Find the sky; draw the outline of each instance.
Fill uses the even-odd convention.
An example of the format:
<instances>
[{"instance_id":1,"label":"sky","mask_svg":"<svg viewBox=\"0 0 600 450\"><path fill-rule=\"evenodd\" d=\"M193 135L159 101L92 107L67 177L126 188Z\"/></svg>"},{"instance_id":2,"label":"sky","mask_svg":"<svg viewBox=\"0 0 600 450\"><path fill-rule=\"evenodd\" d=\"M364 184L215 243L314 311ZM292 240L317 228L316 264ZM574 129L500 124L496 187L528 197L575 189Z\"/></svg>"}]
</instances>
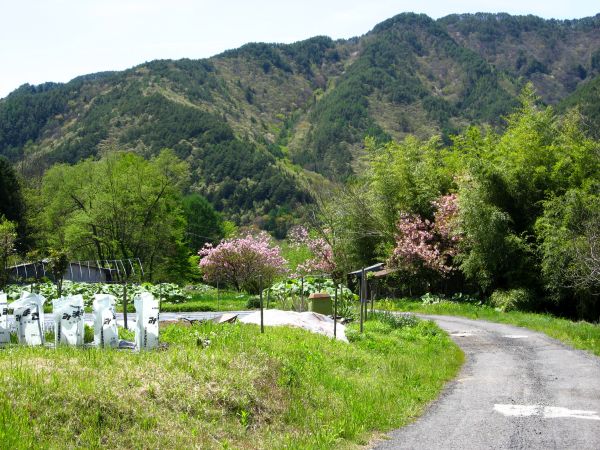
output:
<instances>
[{"instance_id":1,"label":"sky","mask_svg":"<svg viewBox=\"0 0 600 450\"><path fill-rule=\"evenodd\" d=\"M65 82L80 75L109 70L122 70L154 59L205 58L250 42L270 42L291 43L318 35L326 35L335 39L359 36L367 32L380 22L402 12L424 13L435 19L453 13L506 12L513 14L533 14L544 18L571 19L591 16L600 12L598 0L452 0L395 0L305 0L301 1L265 0L223 0L219 1L191 0L0 0L0 99L24 83L37 84L48 81Z\"/></svg>"}]
</instances>

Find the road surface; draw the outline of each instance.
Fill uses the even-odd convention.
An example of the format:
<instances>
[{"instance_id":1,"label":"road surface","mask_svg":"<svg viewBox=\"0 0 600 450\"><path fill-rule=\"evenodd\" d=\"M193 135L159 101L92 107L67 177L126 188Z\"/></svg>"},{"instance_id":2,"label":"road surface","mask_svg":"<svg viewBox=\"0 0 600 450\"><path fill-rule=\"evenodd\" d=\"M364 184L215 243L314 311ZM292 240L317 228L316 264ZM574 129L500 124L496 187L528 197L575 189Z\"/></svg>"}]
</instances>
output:
<instances>
[{"instance_id":1,"label":"road surface","mask_svg":"<svg viewBox=\"0 0 600 450\"><path fill-rule=\"evenodd\" d=\"M600 358L571 348L543 334L512 326L448 316L423 316L434 321L449 334L465 353L466 361L457 379L449 383L439 399L432 404L421 418L412 424L390 433L388 439L375 444L376 450L393 449L600 449Z\"/></svg>"}]
</instances>

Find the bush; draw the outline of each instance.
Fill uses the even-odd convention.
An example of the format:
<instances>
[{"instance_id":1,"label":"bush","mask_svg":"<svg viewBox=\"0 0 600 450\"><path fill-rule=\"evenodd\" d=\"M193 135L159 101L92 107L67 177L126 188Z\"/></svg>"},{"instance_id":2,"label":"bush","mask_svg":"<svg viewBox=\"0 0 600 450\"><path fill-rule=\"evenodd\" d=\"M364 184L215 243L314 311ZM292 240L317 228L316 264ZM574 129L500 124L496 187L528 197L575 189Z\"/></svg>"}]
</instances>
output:
<instances>
[{"instance_id":1,"label":"bush","mask_svg":"<svg viewBox=\"0 0 600 450\"><path fill-rule=\"evenodd\" d=\"M481 305L483 303L482 302L478 297L467 294L461 293L456 293L454 294L453 294L450 300L453 302L460 303L468 303L477 305Z\"/></svg>"},{"instance_id":2,"label":"bush","mask_svg":"<svg viewBox=\"0 0 600 450\"><path fill-rule=\"evenodd\" d=\"M85 324L84 327L84 343L92 343L94 340L94 332L93 328L89 325Z\"/></svg>"},{"instance_id":3,"label":"bush","mask_svg":"<svg viewBox=\"0 0 600 450\"><path fill-rule=\"evenodd\" d=\"M246 306L249 309L255 309L260 308L260 297L258 296L250 296L247 301ZM266 298L263 298L263 307L266 307Z\"/></svg>"},{"instance_id":4,"label":"bush","mask_svg":"<svg viewBox=\"0 0 600 450\"><path fill-rule=\"evenodd\" d=\"M376 320L383 323L389 325L393 329L405 327L413 327L417 325L420 321L417 317L412 314L408 313L395 313L387 312L374 312L370 317L371 319Z\"/></svg>"},{"instance_id":5,"label":"bush","mask_svg":"<svg viewBox=\"0 0 600 450\"><path fill-rule=\"evenodd\" d=\"M535 298L531 291L521 288L517 289L503 290L495 290L490 297L489 301L490 305L500 311L506 312L516 310L526 310L530 309Z\"/></svg>"},{"instance_id":6,"label":"bush","mask_svg":"<svg viewBox=\"0 0 600 450\"><path fill-rule=\"evenodd\" d=\"M425 305L429 305L442 303L448 301L444 295L442 294L433 294L429 292L421 296L422 304Z\"/></svg>"}]
</instances>

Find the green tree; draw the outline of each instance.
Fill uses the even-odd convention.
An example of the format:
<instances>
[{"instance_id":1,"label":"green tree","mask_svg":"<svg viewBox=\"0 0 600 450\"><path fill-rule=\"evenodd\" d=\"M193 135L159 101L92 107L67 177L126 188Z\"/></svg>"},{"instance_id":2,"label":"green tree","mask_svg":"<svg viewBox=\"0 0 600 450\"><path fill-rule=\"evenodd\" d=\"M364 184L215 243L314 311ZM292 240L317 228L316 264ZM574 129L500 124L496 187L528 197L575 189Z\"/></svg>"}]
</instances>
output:
<instances>
[{"instance_id":1,"label":"green tree","mask_svg":"<svg viewBox=\"0 0 600 450\"><path fill-rule=\"evenodd\" d=\"M596 185L588 189L571 189L564 194L544 202L544 214L536 221L536 231L540 244L541 266L546 289L551 299L557 303L560 309L582 318L596 319L600 314L600 186Z\"/></svg>"},{"instance_id":2,"label":"green tree","mask_svg":"<svg viewBox=\"0 0 600 450\"><path fill-rule=\"evenodd\" d=\"M26 237L25 204L21 189L21 185L9 161L0 155L0 215L17 224L17 231L22 242Z\"/></svg>"},{"instance_id":3,"label":"green tree","mask_svg":"<svg viewBox=\"0 0 600 450\"><path fill-rule=\"evenodd\" d=\"M187 220L186 233L186 241L191 252L196 253L203 247L205 243L215 243L224 237L223 220L220 214L215 210L213 206L205 197L195 193L183 197L183 209Z\"/></svg>"},{"instance_id":4,"label":"green tree","mask_svg":"<svg viewBox=\"0 0 600 450\"><path fill-rule=\"evenodd\" d=\"M103 260L141 258L149 278L160 279L172 277L179 266L187 268L187 253L184 249L185 218L181 205L181 190L188 184L189 168L170 151L166 150L150 160L146 160L132 153L112 152L99 161L87 160L72 166L58 165L50 169L43 178L40 190L32 200L39 212L36 218L43 241L48 248L63 248L76 259L96 259Z\"/></svg>"},{"instance_id":5,"label":"green tree","mask_svg":"<svg viewBox=\"0 0 600 450\"><path fill-rule=\"evenodd\" d=\"M16 252L15 246L17 238L16 228L16 224L6 219L4 216L0 215L0 289L4 289L9 280L9 273L8 269L10 256Z\"/></svg>"}]
</instances>

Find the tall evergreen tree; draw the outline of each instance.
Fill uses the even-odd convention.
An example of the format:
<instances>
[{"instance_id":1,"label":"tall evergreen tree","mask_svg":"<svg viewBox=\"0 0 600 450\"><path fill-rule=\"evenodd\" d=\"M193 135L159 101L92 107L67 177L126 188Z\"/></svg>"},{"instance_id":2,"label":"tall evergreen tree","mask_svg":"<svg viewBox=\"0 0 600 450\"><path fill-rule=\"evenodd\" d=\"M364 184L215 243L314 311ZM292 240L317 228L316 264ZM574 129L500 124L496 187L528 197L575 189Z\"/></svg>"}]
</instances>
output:
<instances>
[{"instance_id":1,"label":"tall evergreen tree","mask_svg":"<svg viewBox=\"0 0 600 450\"><path fill-rule=\"evenodd\" d=\"M18 246L22 250L26 245L26 239L27 235L25 219L25 205L21 190L21 185L13 168L8 160L0 155L0 217L4 216L8 220L17 224L17 231L19 239Z\"/></svg>"}]
</instances>

